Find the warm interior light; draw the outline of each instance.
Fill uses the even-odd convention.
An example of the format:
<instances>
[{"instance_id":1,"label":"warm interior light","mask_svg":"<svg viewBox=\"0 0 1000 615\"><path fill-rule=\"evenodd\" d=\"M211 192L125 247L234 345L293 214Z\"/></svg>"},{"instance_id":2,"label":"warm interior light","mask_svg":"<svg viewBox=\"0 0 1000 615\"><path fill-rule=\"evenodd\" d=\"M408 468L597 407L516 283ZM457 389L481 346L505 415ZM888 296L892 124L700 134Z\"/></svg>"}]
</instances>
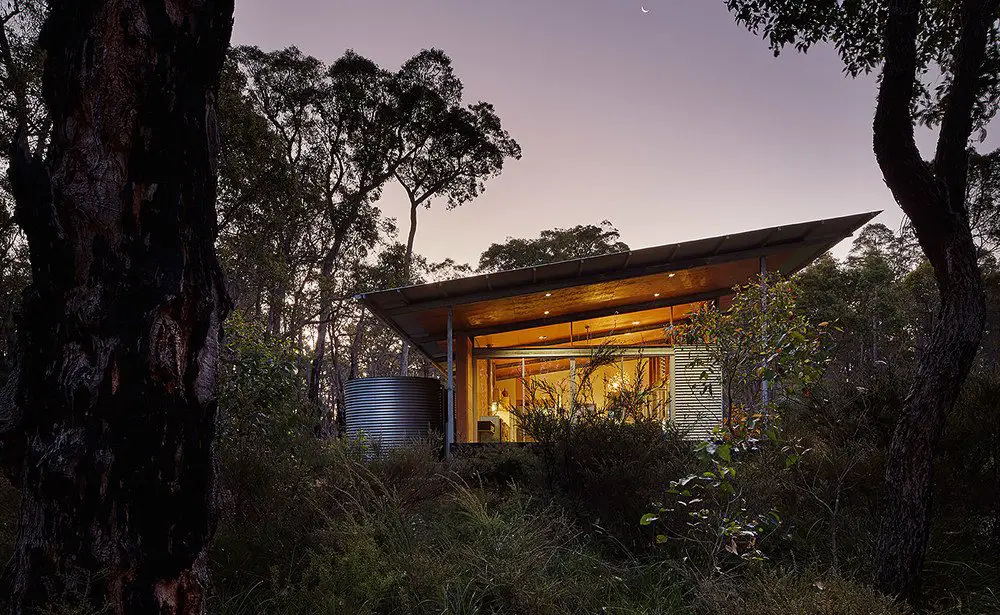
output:
<instances>
[{"instance_id":1,"label":"warm interior light","mask_svg":"<svg viewBox=\"0 0 1000 615\"><path fill-rule=\"evenodd\" d=\"M545 315L549 315L551 311L547 310L545 311L544 312Z\"/></svg>"},{"instance_id":2,"label":"warm interior light","mask_svg":"<svg viewBox=\"0 0 1000 615\"><path fill-rule=\"evenodd\" d=\"M538 339L542 340L547 339L547 336L543 335L542 335L538 337L540 338Z\"/></svg>"},{"instance_id":3,"label":"warm interior light","mask_svg":"<svg viewBox=\"0 0 1000 615\"><path fill-rule=\"evenodd\" d=\"M547 293L546 292L545 297L551 297L552 295L552 293Z\"/></svg>"},{"instance_id":4,"label":"warm interior light","mask_svg":"<svg viewBox=\"0 0 1000 615\"><path fill-rule=\"evenodd\" d=\"M671 278L675 277L676 274L674 273L670 273L669 272L668 277Z\"/></svg>"},{"instance_id":5,"label":"warm interior light","mask_svg":"<svg viewBox=\"0 0 1000 615\"><path fill-rule=\"evenodd\" d=\"M661 294L659 293L654 293L654 297L660 297Z\"/></svg>"},{"instance_id":6,"label":"warm interior light","mask_svg":"<svg viewBox=\"0 0 1000 615\"><path fill-rule=\"evenodd\" d=\"M635 326L639 325L640 323L640 321L632 321L632 325Z\"/></svg>"}]
</instances>

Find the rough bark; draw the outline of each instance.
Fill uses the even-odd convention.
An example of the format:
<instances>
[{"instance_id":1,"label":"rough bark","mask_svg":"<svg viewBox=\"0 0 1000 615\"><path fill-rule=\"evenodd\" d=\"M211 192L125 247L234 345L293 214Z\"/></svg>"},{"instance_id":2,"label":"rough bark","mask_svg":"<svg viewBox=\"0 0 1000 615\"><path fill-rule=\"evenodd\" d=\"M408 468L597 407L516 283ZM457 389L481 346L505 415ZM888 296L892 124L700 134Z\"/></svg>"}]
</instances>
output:
<instances>
[{"instance_id":1,"label":"rough bark","mask_svg":"<svg viewBox=\"0 0 1000 615\"><path fill-rule=\"evenodd\" d=\"M11 614L46 612L64 602L92 613L188 615L204 613L206 593L206 548L213 530L216 365L220 346L220 326L229 305L214 248L218 134L215 93L232 24L233 0L54 0L40 42L47 53L43 93L53 118L52 141L44 161L21 146L13 153L10 171L18 217L29 244L34 281L26 294L18 341L19 365L9 402L0 408L5 458L17 471L23 495L14 563Z\"/></svg>"},{"instance_id":2,"label":"rough bark","mask_svg":"<svg viewBox=\"0 0 1000 615\"><path fill-rule=\"evenodd\" d=\"M916 45L919 14L923 5L919 0L893 0L885 32L885 58L874 124L874 151L888 187L912 223L923 250L934 269L941 302L931 335L920 355L917 374L897 422L888 453L882 511L875 553L876 581L884 592L914 599L918 596L919 580L929 536L933 460L946 418L972 365L981 340L985 321L985 298L964 198L968 167L967 146L973 123L972 114L985 51L987 30L997 8L998 0L965 0L962 32L955 52L956 64L933 164L924 163L915 143L910 106L917 76Z\"/></svg>"}]
</instances>

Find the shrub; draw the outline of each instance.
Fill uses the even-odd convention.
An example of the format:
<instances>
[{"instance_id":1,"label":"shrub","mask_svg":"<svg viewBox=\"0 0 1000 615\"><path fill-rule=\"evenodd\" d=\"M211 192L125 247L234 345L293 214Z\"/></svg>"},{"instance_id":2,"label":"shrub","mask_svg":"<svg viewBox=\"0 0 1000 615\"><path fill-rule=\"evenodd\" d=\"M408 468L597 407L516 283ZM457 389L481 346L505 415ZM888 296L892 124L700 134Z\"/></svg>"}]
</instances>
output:
<instances>
[{"instance_id":1,"label":"shrub","mask_svg":"<svg viewBox=\"0 0 1000 615\"><path fill-rule=\"evenodd\" d=\"M740 578L737 585L733 579L716 579L706 582L699 587L696 594L697 605L700 611L707 614L750 615L906 615L912 612L903 605L882 596L872 588L845 579L812 573L783 573L772 571Z\"/></svg>"}]
</instances>

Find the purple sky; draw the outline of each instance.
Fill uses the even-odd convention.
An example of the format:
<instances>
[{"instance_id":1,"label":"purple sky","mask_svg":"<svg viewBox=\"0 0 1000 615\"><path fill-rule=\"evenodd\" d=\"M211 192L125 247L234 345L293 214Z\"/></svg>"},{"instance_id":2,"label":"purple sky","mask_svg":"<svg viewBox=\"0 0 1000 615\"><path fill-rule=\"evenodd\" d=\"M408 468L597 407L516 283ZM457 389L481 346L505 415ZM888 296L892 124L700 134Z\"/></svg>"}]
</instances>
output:
<instances>
[{"instance_id":1,"label":"purple sky","mask_svg":"<svg viewBox=\"0 0 1000 615\"><path fill-rule=\"evenodd\" d=\"M721 0L645 0L649 14L640 12L640 0L444 0L238 0L233 44L257 44L266 50L293 45L330 63L349 47L392 70L423 47L441 47L452 57L468 101L492 101L505 126L523 147L523 159L509 164L501 177L490 182L484 195L456 211L445 211L440 203L421 211L415 249L435 261L448 257L475 264L482 249L509 236L534 236L542 229L611 220L631 247L636 248L870 210L886 210L878 220L896 229L902 215L885 187L871 151L871 120L874 108L874 78L848 80L830 48L773 58L765 44L734 23ZM394 185L387 190L380 206L402 223L406 220L405 196Z\"/></svg>"}]
</instances>

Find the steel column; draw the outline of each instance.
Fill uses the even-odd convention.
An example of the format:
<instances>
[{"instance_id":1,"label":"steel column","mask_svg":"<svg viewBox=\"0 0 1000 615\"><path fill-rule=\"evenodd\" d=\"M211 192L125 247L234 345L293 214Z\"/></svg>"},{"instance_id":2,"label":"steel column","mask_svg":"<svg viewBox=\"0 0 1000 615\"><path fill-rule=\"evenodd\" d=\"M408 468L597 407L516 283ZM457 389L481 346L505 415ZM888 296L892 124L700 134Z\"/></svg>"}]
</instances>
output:
<instances>
[{"instance_id":1,"label":"steel column","mask_svg":"<svg viewBox=\"0 0 1000 615\"><path fill-rule=\"evenodd\" d=\"M446 430L445 454L447 459L451 459L452 454L451 449L454 442L455 434L455 407L454 384L454 348L453 325L453 308L449 306L447 314L447 368L448 412Z\"/></svg>"}]
</instances>

